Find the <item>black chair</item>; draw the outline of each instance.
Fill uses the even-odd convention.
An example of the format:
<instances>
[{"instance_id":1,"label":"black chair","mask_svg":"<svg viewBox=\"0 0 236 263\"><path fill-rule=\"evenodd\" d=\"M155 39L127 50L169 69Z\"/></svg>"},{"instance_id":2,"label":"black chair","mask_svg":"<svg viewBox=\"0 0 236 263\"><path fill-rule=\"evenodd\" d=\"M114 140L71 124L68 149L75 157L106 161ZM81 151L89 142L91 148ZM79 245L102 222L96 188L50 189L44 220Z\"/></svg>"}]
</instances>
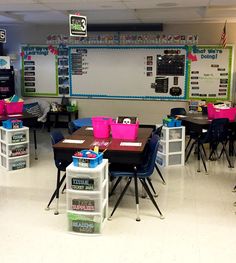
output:
<instances>
[{"instance_id":1,"label":"black chair","mask_svg":"<svg viewBox=\"0 0 236 263\"><path fill-rule=\"evenodd\" d=\"M56 206L54 214L57 215L59 214L58 210L59 198L59 194L60 188L64 181L66 177L66 173L64 173L63 177L61 178L60 172L62 171L64 172L66 171L66 167L70 164L70 162L62 160L57 159L56 155L55 157L55 151L54 154L54 158L55 164L57 168L57 175L56 188L52 195L46 208L46 210L48 210L50 209L50 205L56 196ZM60 141L64 139L64 137L61 131L56 130L50 133L50 134L52 145L53 145Z\"/></svg>"},{"instance_id":2,"label":"black chair","mask_svg":"<svg viewBox=\"0 0 236 263\"><path fill-rule=\"evenodd\" d=\"M160 170L157 164L157 162L155 162L155 167L157 172L161 179L163 184L166 185L166 183ZM161 133L163 125L161 125L161 126L155 129L153 133L153 135L155 134L160 137L161 137ZM155 194L155 191L154 192Z\"/></svg>"},{"instance_id":3,"label":"black chair","mask_svg":"<svg viewBox=\"0 0 236 263\"><path fill-rule=\"evenodd\" d=\"M129 178L117 201L111 214L109 220L112 216L119 205L131 182L133 178L134 180L136 205L137 213L136 221L140 221L139 212L139 205L138 182L138 178L148 195L150 199L158 211L162 220L164 218L151 192L149 186L154 189L151 182L150 177L154 171L155 165L156 156L159 144L158 140L158 136L153 135L151 139L148 144L148 153L144 161L141 165L137 166L133 166L129 165L125 166L111 164L109 168L110 175L114 178L117 178L115 183L111 191L110 195L112 195L120 181L124 178Z\"/></svg>"},{"instance_id":4,"label":"black chair","mask_svg":"<svg viewBox=\"0 0 236 263\"><path fill-rule=\"evenodd\" d=\"M226 150L226 146L228 139L228 128L229 120L226 118L220 118L218 119L213 119L206 133L202 133L195 141L191 146L191 147L186 157L186 161L187 161L192 150L194 145L197 145L198 151L198 157L201 158L206 172L207 172L206 163L205 163L203 154L203 152L206 158L206 156L203 145L207 143L211 144L210 145L210 152L209 159L212 160L219 159L224 152L225 154L230 168L234 167L231 163L228 153ZM220 143L222 146L221 154L219 156L217 152L217 150Z\"/></svg>"},{"instance_id":5,"label":"black chair","mask_svg":"<svg viewBox=\"0 0 236 263\"><path fill-rule=\"evenodd\" d=\"M175 117L177 115L187 115L187 113L185 109L186 108L171 108L170 112L170 116L173 117Z\"/></svg>"},{"instance_id":6,"label":"black chair","mask_svg":"<svg viewBox=\"0 0 236 263\"><path fill-rule=\"evenodd\" d=\"M68 130L69 134L73 134L78 128L76 126L73 121L72 121L68 123Z\"/></svg>"}]
</instances>

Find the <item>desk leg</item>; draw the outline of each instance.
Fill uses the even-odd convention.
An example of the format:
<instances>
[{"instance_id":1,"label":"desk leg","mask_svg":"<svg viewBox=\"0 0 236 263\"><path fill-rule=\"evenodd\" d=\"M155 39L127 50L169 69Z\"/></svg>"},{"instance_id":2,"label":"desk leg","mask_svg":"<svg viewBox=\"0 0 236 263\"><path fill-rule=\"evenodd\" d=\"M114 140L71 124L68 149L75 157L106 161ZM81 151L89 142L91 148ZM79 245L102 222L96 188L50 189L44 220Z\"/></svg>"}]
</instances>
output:
<instances>
[{"instance_id":1,"label":"desk leg","mask_svg":"<svg viewBox=\"0 0 236 263\"><path fill-rule=\"evenodd\" d=\"M37 142L36 129L33 130L34 136L34 142L35 156L35 160L38 160L37 153Z\"/></svg>"},{"instance_id":2,"label":"desk leg","mask_svg":"<svg viewBox=\"0 0 236 263\"><path fill-rule=\"evenodd\" d=\"M139 214L139 204L138 189L138 184L137 173L137 169L138 168L134 167L134 180L135 192L136 208L136 215L137 213L136 221L141 221Z\"/></svg>"}]
</instances>

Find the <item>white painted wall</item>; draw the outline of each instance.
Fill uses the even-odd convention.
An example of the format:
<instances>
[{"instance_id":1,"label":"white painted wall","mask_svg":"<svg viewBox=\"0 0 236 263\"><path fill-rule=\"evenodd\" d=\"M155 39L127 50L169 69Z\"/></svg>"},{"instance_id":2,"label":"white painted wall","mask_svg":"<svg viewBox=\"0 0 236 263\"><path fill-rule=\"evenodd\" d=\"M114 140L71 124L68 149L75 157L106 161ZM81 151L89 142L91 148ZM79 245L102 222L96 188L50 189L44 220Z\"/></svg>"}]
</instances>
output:
<instances>
[{"instance_id":1,"label":"white painted wall","mask_svg":"<svg viewBox=\"0 0 236 263\"><path fill-rule=\"evenodd\" d=\"M139 117L141 123L156 123L161 122L162 118L169 113L171 107L183 107L187 108L188 104L187 102L175 101L147 101L115 100L93 99L78 99L79 113L79 117L86 117L98 115L109 115L113 117L120 115L134 115ZM22 26L6 27L7 31L7 38L8 40L4 47L5 53L8 54L14 54L17 58L14 64L16 71L16 82L18 95L20 93L20 79L21 75L20 68L20 44L30 44L41 45L46 44L46 39L49 34L69 34L69 29L68 25L62 26L48 26L28 25L26 26ZM199 44L215 45L220 43L220 37L224 24L204 24L170 24L164 25L164 29L163 34L182 34L186 35L191 34L197 34L199 37ZM227 24L227 34L228 44L236 44L236 23ZM46 100L53 101L60 101L60 98L46 98ZM233 90L235 92L236 81L234 76ZM234 64L234 71L233 75L235 76L235 61ZM233 93L233 102L235 99L234 92Z\"/></svg>"}]
</instances>

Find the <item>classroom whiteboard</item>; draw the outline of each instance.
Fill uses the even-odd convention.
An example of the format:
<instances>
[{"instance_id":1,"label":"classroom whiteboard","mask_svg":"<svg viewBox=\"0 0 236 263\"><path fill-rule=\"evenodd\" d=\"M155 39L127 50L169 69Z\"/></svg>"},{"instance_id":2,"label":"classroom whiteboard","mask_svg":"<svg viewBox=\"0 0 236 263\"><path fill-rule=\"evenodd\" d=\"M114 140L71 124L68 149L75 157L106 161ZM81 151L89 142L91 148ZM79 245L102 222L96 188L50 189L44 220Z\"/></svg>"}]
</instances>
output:
<instances>
[{"instance_id":1,"label":"classroom whiteboard","mask_svg":"<svg viewBox=\"0 0 236 263\"><path fill-rule=\"evenodd\" d=\"M122 47L119 46L115 47L70 47L69 52L69 60L71 96L81 96L99 98L122 98L155 99L186 99L186 91L187 81L186 77L187 68L186 57L187 51L185 47L181 46L157 47ZM173 64L167 67L158 61L162 61L168 57ZM175 70L177 62L181 69L179 72ZM161 84L165 86L163 89Z\"/></svg>"},{"instance_id":2,"label":"classroom whiteboard","mask_svg":"<svg viewBox=\"0 0 236 263\"><path fill-rule=\"evenodd\" d=\"M58 95L58 80L57 73L58 75L57 62L57 56L51 52L48 47L40 46L26 46L22 48L22 90L24 96L43 96Z\"/></svg>"},{"instance_id":3,"label":"classroom whiteboard","mask_svg":"<svg viewBox=\"0 0 236 263\"><path fill-rule=\"evenodd\" d=\"M229 100L231 99L232 75L232 65L233 57L232 59L233 50L233 46L227 46L226 48L222 48L218 46L193 46L191 50L192 58L193 58L190 62L189 87L189 99L210 99Z\"/></svg>"}]
</instances>

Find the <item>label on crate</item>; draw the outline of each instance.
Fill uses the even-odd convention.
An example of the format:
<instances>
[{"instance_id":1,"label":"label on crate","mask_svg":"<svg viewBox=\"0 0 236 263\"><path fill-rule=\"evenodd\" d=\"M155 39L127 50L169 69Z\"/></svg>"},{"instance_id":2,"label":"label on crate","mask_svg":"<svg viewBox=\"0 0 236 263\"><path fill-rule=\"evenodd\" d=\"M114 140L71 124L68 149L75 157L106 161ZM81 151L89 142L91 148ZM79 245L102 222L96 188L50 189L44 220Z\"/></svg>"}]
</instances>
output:
<instances>
[{"instance_id":1,"label":"label on crate","mask_svg":"<svg viewBox=\"0 0 236 263\"><path fill-rule=\"evenodd\" d=\"M17 134L13 134L12 137L12 143L15 143L22 142L26 141L26 134L24 133L19 133Z\"/></svg>"},{"instance_id":2,"label":"label on crate","mask_svg":"<svg viewBox=\"0 0 236 263\"><path fill-rule=\"evenodd\" d=\"M25 168L26 166L26 161L24 160L20 161L18 161L12 164L12 170L16 170Z\"/></svg>"},{"instance_id":3,"label":"label on crate","mask_svg":"<svg viewBox=\"0 0 236 263\"><path fill-rule=\"evenodd\" d=\"M76 199L75 199L72 199L72 209L78 211L95 211L95 201L93 200Z\"/></svg>"},{"instance_id":4,"label":"label on crate","mask_svg":"<svg viewBox=\"0 0 236 263\"><path fill-rule=\"evenodd\" d=\"M79 220L80 221L72 221L72 231L76 232L85 233L94 233L95 229L95 222L91 222Z\"/></svg>"},{"instance_id":5,"label":"label on crate","mask_svg":"<svg viewBox=\"0 0 236 263\"><path fill-rule=\"evenodd\" d=\"M22 145L18 146L12 147L9 153L10 158L11 157L14 157L23 155L27 154L27 146L25 145Z\"/></svg>"},{"instance_id":6,"label":"label on crate","mask_svg":"<svg viewBox=\"0 0 236 263\"><path fill-rule=\"evenodd\" d=\"M89 168L90 166L89 167L90 161L91 160L83 158L79 158L78 163L79 161L79 167L84 167Z\"/></svg>"},{"instance_id":7,"label":"label on crate","mask_svg":"<svg viewBox=\"0 0 236 263\"><path fill-rule=\"evenodd\" d=\"M71 184L71 188L74 190L94 190L94 181L93 179L83 178L72 178Z\"/></svg>"}]
</instances>

